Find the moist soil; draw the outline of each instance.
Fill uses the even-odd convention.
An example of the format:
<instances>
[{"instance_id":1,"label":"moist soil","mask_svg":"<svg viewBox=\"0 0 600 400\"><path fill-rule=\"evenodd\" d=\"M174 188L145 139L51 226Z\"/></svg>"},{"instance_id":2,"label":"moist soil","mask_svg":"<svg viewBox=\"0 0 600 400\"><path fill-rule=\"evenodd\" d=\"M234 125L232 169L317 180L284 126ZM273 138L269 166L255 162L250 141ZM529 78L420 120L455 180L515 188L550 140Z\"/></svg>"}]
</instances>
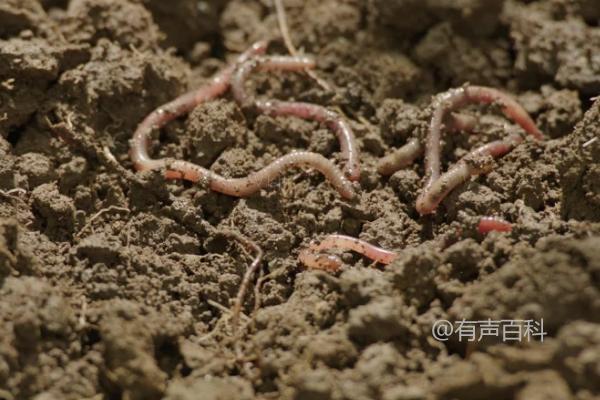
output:
<instances>
[{"instance_id":1,"label":"moist soil","mask_svg":"<svg viewBox=\"0 0 600 400\"><path fill-rule=\"evenodd\" d=\"M363 168L357 200L344 201L317 172L296 169L248 199L235 199L189 183L164 180L160 172L135 173L128 155L129 140L138 123L154 108L200 85L257 39L273 38L269 53L285 54L273 6L268 0L70 0L0 0L0 399L386 399L594 399L600 394L600 104L600 4L595 0L518 1L514 0L285 0L292 40L304 52L317 58L317 75L331 86L326 91L303 73L254 73L249 84L260 96L312 102L343 112L357 135ZM420 217L413 208L424 177L422 161L387 178L375 173L376 160L426 130L432 95L468 82L496 87L514 94L547 136L544 142L527 141L496 163L494 170L455 189L433 216ZM153 135L152 154L187 159L227 176L240 177L295 149L309 149L341 162L337 140L325 126L291 117L270 117L241 110L229 96L201 105ZM331 232L351 235L400 253L396 261L383 268L360 256L345 252L343 269L336 274L305 270L297 259L299 249ZM492 337L468 345L454 336L444 343L431 337L435 320L542 319L544 320L545 341L508 342ZM473 134L450 133L443 138L444 169L476 146L521 130L493 107L472 106L464 110L478 120ZM250 289L236 330L229 310L252 256L222 232L234 228L264 249L259 289ZM475 228L480 216L498 215L514 224L511 233L480 235Z\"/></svg>"}]
</instances>

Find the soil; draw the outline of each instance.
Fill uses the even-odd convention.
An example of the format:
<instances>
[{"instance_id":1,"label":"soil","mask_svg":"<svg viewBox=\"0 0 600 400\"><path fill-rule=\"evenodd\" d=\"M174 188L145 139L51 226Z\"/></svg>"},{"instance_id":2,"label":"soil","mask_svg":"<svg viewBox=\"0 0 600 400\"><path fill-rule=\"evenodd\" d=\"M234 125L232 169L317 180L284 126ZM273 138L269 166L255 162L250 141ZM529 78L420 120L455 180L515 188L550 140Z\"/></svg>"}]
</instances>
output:
<instances>
[{"instance_id":1,"label":"soil","mask_svg":"<svg viewBox=\"0 0 600 400\"><path fill-rule=\"evenodd\" d=\"M303 74L254 74L251 82L262 96L309 101L343 111L357 134L363 166L360 195L356 201L345 201L314 171L294 171L250 198L234 199L188 183L164 180L159 173L133 174L127 143L138 123L153 109L203 82L257 39L274 38L270 53L285 53L271 1L263 0L0 0L0 399L311 399L593 399L600 395L600 101L600 26L600 3L596 0L371 0L285 0L292 39L301 50L316 57L318 75L333 87L326 91ZM548 137L542 144L529 140L497 162L495 170L457 188L432 216L420 217L413 208L423 177L422 161L385 179L375 172L376 160L427 127L431 95L466 82L497 87L514 94ZM229 96L200 106L154 135L152 154L188 159L228 176L243 176L294 149L309 149L340 160L336 138L323 126L289 117L256 116L241 110ZM300 248L330 232L356 236L401 254L391 266L370 268L370 260L346 252L344 269L336 274L305 270L296 259ZM493 338L468 345L455 339L437 342L430 333L434 320L544 319L545 340L517 343ZM466 112L478 117L477 135L448 134L444 140L444 169L476 146L521 130L492 107L469 107ZM228 312L251 258L236 242L217 231L234 228L264 249L260 291L247 295L241 325L235 332ZM475 228L480 216L499 215L515 224L511 233L480 236ZM108 148L119 164L105 155Z\"/></svg>"}]
</instances>

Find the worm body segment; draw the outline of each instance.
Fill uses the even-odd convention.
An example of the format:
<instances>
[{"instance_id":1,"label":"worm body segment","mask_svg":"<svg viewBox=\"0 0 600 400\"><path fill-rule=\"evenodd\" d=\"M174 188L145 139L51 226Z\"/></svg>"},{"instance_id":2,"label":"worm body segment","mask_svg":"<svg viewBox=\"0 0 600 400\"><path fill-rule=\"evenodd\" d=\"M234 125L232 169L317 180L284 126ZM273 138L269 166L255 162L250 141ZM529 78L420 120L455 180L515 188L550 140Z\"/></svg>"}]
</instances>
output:
<instances>
[{"instance_id":1,"label":"worm body segment","mask_svg":"<svg viewBox=\"0 0 600 400\"><path fill-rule=\"evenodd\" d=\"M384 264L389 264L398 257L397 253L380 248L362 240L344 235L335 234L325 237L322 241L312 243L310 246L300 251L299 260L307 267L313 269L319 269L333 272L338 271L342 264L341 259L337 256L323 253L323 251L334 249L351 250L356 252L374 261Z\"/></svg>"},{"instance_id":2,"label":"worm body segment","mask_svg":"<svg viewBox=\"0 0 600 400\"><path fill-rule=\"evenodd\" d=\"M236 64L242 63L251 58L264 53L267 48L268 42L261 41L254 44L247 50L238 57L236 63L227 67L212 78L208 84L203 86L198 89L186 93L166 104L156 109L147 116L138 126L130 142L130 156L137 171L165 168L165 160L150 158L148 151L148 146L151 132L164 126L169 122L189 112L201 103L215 98L223 94L228 90L233 72Z\"/></svg>"},{"instance_id":3,"label":"worm body segment","mask_svg":"<svg viewBox=\"0 0 600 400\"><path fill-rule=\"evenodd\" d=\"M391 153L381 158L377 164L377 171L382 175L391 175L400 169L411 165L423 152L423 147L418 139L412 138L405 145L395 150Z\"/></svg>"},{"instance_id":4,"label":"worm body segment","mask_svg":"<svg viewBox=\"0 0 600 400\"><path fill-rule=\"evenodd\" d=\"M346 161L344 171L350 181L358 181L360 177L360 170L359 153L353 131L347 122L338 114L319 105L302 102L294 102L274 100L266 101L257 99L246 92L244 84L250 73L256 69L265 70L301 71L314 67L314 61L306 57L274 56L267 57L256 57L248 60L238 66L232 77L232 92L237 102L243 106L254 106L258 112L273 116L293 116L304 119L312 120L325 125L338 136L342 156Z\"/></svg>"},{"instance_id":5,"label":"worm body segment","mask_svg":"<svg viewBox=\"0 0 600 400\"><path fill-rule=\"evenodd\" d=\"M543 135L536 126L535 123L524 109L510 96L496 89L488 87L467 85L459 88L451 89L437 96L434 102L434 109L429 126L429 132L426 140L425 149L425 168L428 179L427 180L426 187L431 184L440 177L441 132L443 120L446 113L472 103L492 104L496 102L501 104L503 113L508 117L512 119L524 129L530 135L539 140L543 139Z\"/></svg>"},{"instance_id":6,"label":"worm body segment","mask_svg":"<svg viewBox=\"0 0 600 400\"><path fill-rule=\"evenodd\" d=\"M515 135L504 140L494 141L477 148L469 153L427 187L423 191L417 199L416 208L421 215L433 213L443 199L454 189L459 185L467 181L470 177L486 173L492 168L494 159L501 157L509 152L520 143L522 142L522 137Z\"/></svg>"},{"instance_id":7,"label":"worm body segment","mask_svg":"<svg viewBox=\"0 0 600 400\"><path fill-rule=\"evenodd\" d=\"M503 113L517 123L529 134L538 140L543 139L543 135L526 111L510 96L496 89L480 86L463 86L438 95L434 102L434 110L430 121L429 130L425 146L425 170L427 178L423 190L416 203L417 211L422 215L434 212L441 200L454 188L461 183L465 182L470 176L485 172L485 168L481 168L482 161L485 155L495 158L502 156L511 150L523 140L519 137L512 137L503 141L496 141L475 150L460 161L441 177L441 136L442 122L446 113L470 103L478 103L489 104L497 102L501 104Z\"/></svg>"},{"instance_id":8,"label":"worm body segment","mask_svg":"<svg viewBox=\"0 0 600 400\"><path fill-rule=\"evenodd\" d=\"M488 216L489 217L482 217L478 225L477 229L480 234L486 234L493 231L500 232L512 232L512 224L500 218Z\"/></svg>"},{"instance_id":9,"label":"worm body segment","mask_svg":"<svg viewBox=\"0 0 600 400\"><path fill-rule=\"evenodd\" d=\"M347 199L352 199L355 193L351 183L337 167L328 159L317 153L310 152L296 151L280 157L265 167L242 178L226 178L207 169L187 161L175 160L167 165L166 179L182 179L207 185L211 190L237 197L247 197L266 187L282 175L287 170L291 168L305 166L315 169L322 173L342 196Z\"/></svg>"}]
</instances>

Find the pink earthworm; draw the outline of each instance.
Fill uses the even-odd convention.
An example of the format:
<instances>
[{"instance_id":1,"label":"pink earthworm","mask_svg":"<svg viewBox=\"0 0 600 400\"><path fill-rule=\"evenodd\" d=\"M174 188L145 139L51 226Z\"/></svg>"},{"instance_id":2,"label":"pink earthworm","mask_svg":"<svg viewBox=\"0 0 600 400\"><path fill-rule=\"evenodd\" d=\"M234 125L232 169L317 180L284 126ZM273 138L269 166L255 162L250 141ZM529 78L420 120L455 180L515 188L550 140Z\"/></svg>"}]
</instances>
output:
<instances>
[{"instance_id":1,"label":"pink earthworm","mask_svg":"<svg viewBox=\"0 0 600 400\"><path fill-rule=\"evenodd\" d=\"M412 164L416 159L422 155L423 151L423 146L419 140L415 138L409 140L406 144L380 159L377 163L377 171L382 175L391 175L400 169L404 168Z\"/></svg>"},{"instance_id":2,"label":"pink earthworm","mask_svg":"<svg viewBox=\"0 0 600 400\"><path fill-rule=\"evenodd\" d=\"M512 232L512 224L498 217L487 216L481 218L478 224L477 230L481 234L486 234L493 231L502 232Z\"/></svg>"},{"instance_id":3,"label":"pink earthworm","mask_svg":"<svg viewBox=\"0 0 600 400\"><path fill-rule=\"evenodd\" d=\"M431 119L425 147L425 167L427 178L424 188L417 200L416 209L422 215L434 212L441 200L454 188L459 184L467 180L469 176L476 175L484 172L480 167L482 156L487 155L497 158L511 150L514 146L522 141L513 137L505 141L496 141L481 147L456 164L455 168L451 169L441 177L441 156L441 131L443 118L446 112L474 102L488 104L496 102L501 103L504 114L512 119L517 123L529 134L538 140L543 140L543 135L529 115L512 97L493 88L467 85L460 88L452 89L439 95L434 102L434 111Z\"/></svg>"},{"instance_id":4,"label":"pink earthworm","mask_svg":"<svg viewBox=\"0 0 600 400\"><path fill-rule=\"evenodd\" d=\"M175 160L167 163L166 179L182 179L194 182L200 182L206 185L212 190L225 194L237 197L244 197L249 196L267 186L281 175L288 169L305 165L321 172L343 198L350 199L354 198L355 194L352 184L336 166L328 159L317 153L301 151L295 151L279 158L260 170L252 173L243 178L226 178L207 169L187 161Z\"/></svg>"},{"instance_id":5,"label":"pink earthworm","mask_svg":"<svg viewBox=\"0 0 600 400\"><path fill-rule=\"evenodd\" d=\"M299 256L299 260L307 267L311 269L319 269L334 272L341 268L342 262L339 256L323 253L323 251L334 249L352 250L376 262L384 264L389 264L397 258L398 254L394 252L380 248L362 240L348 236L336 234L326 236L322 241L312 243L306 248L300 251Z\"/></svg>"},{"instance_id":6,"label":"pink earthworm","mask_svg":"<svg viewBox=\"0 0 600 400\"><path fill-rule=\"evenodd\" d=\"M315 67L315 63L312 59L305 57L275 56L263 57L257 56L239 64L231 79L232 92L236 100L241 106L254 107L258 112L273 116L294 116L299 118L311 120L324 124L337 135L342 155L346 161L344 172L350 181L358 181L360 177L360 170L359 153L353 131L347 122L335 112L319 105L309 103L272 100L259 100L245 91L245 82L250 73L256 69L267 70L302 71Z\"/></svg>"},{"instance_id":7,"label":"pink earthworm","mask_svg":"<svg viewBox=\"0 0 600 400\"><path fill-rule=\"evenodd\" d=\"M430 185L426 187L417 199L416 207L418 212L423 215L434 212L438 205L447 195L451 191L459 185L467 181L470 177L489 172L493 164L493 159L501 157L506 154L523 141L522 137L518 135L511 135L509 138L491 142L473 150L459 161Z\"/></svg>"},{"instance_id":8,"label":"pink earthworm","mask_svg":"<svg viewBox=\"0 0 600 400\"><path fill-rule=\"evenodd\" d=\"M139 124L130 142L130 155L136 170L141 171L164 168L167 160L161 159L152 159L148 153L148 146L151 132L164 126L169 122L189 112L201 103L215 98L225 93L230 86L231 77L237 65L255 56L265 53L268 45L268 41L259 41L254 44L237 58L235 63L225 68L212 78L208 84L187 93L166 104L161 106L153 111Z\"/></svg>"},{"instance_id":9,"label":"pink earthworm","mask_svg":"<svg viewBox=\"0 0 600 400\"><path fill-rule=\"evenodd\" d=\"M460 113L456 112L451 112L446 118L445 124L446 128L450 131L459 132L473 132L479 120L477 117L467 114Z\"/></svg>"},{"instance_id":10,"label":"pink earthworm","mask_svg":"<svg viewBox=\"0 0 600 400\"><path fill-rule=\"evenodd\" d=\"M425 148L418 139L414 138L409 140L406 144L380 159L379 160L376 167L379 174L386 176L391 175L400 169L407 167L423 154ZM449 131L458 132L472 132L477 124L478 120L477 118L469 115L457 113L451 113L447 118L446 125Z\"/></svg>"},{"instance_id":11,"label":"pink earthworm","mask_svg":"<svg viewBox=\"0 0 600 400\"><path fill-rule=\"evenodd\" d=\"M471 103L481 103L485 104L498 103L502 106L502 110L505 115L513 120L522 127L525 131L536 139L543 140L543 135L540 130L536 127L535 123L521 105L516 102L512 97L496 89L488 87L466 85L459 88L451 89L437 96L433 104L434 110L430 121L428 134L425 145L425 167L427 178L425 188L429 187L440 177L441 163L440 159L441 151L441 132L444 115L448 112Z\"/></svg>"},{"instance_id":12,"label":"pink earthworm","mask_svg":"<svg viewBox=\"0 0 600 400\"><path fill-rule=\"evenodd\" d=\"M300 262L310 269L324 270L330 272L335 272L339 270L343 263L339 256L331 254L324 253L324 251L335 249L348 250L354 251L376 262L386 265L391 263L399 257L398 253L375 246L363 240L345 235L332 234L327 236L322 241L314 241L306 248L302 249L299 253L298 258ZM504 232L510 232L512 229L512 224L498 217L485 216L480 219L478 226L478 232L482 234L486 234L493 231ZM497 149L487 150L491 152L500 150L501 145L497 144Z\"/></svg>"},{"instance_id":13,"label":"pink earthworm","mask_svg":"<svg viewBox=\"0 0 600 400\"><path fill-rule=\"evenodd\" d=\"M149 136L153 129L158 129L177 117L190 111L199 104L223 94L230 86L231 77L236 65L258 54L266 52L267 42L258 42L240 56L235 64L226 68L215 76L208 85L188 93L153 111L138 127L131 141L131 150L130 154L137 171L166 168L165 177L169 179L182 179L194 182L202 182L215 191L234 196L241 197L248 196L267 186L274 180L280 176L289 168L305 165L315 169L322 173L340 193L342 197L349 199L354 198L354 190L351 184L341 171L329 160L318 154L307 152L294 152L278 159L269 165L245 178L225 178L207 169L187 161L167 159L152 159L148 153L148 146Z\"/></svg>"},{"instance_id":14,"label":"pink earthworm","mask_svg":"<svg viewBox=\"0 0 600 400\"><path fill-rule=\"evenodd\" d=\"M543 140L543 135L526 111L510 96L496 89L487 87L466 85L459 88L451 89L437 96L433 102L434 111L429 124L429 133L424 147L418 142L411 141L380 160L377 167L381 175L390 175L400 169L409 165L425 151L425 168L428 178L425 187L430 185L440 177L440 143L442 126L444 122L448 129L454 131L472 131L477 122L477 118L463 114L451 113L446 117L447 112L454 110L471 103L491 104L496 102L502 105L502 110L506 116L512 119L537 140Z\"/></svg>"}]
</instances>

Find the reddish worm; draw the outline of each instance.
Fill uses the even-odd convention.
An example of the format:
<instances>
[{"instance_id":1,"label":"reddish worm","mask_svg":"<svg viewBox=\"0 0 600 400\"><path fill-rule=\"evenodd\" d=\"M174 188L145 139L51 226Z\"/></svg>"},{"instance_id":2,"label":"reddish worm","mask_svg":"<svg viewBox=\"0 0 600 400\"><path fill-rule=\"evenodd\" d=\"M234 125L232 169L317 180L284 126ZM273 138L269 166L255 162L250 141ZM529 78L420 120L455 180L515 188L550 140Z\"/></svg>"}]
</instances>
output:
<instances>
[{"instance_id":1,"label":"reddish worm","mask_svg":"<svg viewBox=\"0 0 600 400\"><path fill-rule=\"evenodd\" d=\"M300 251L299 256L299 260L306 266L311 269L319 269L334 272L340 269L342 265L342 261L338 256L329 254L322 253L323 251L332 249L351 250L356 252L374 261L384 264L388 264L398 257L397 253L380 248L362 240L348 236L336 234L333 234L326 237L320 242L313 242L306 248Z\"/></svg>"},{"instance_id":2,"label":"reddish worm","mask_svg":"<svg viewBox=\"0 0 600 400\"><path fill-rule=\"evenodd\" d=\"M502 232L512 232L512 224L498 217L493 217L489 216L487 217L482 217L478 225L478 232L481 234L486 234L493 231Z\"/></svg>"},{"instance_id":3,"label":"reddish worm","mask_svg":"<svg viewBox=\"0 0 600 400\"><path fill-rule=\"evenodd\" d=\"M504 113L515 121L527 132L537 139L543 139L543 136L525 110L511 97L495 89L481 86L467 86L456 89L452 89L437 96L433 102L434 112L430 122L426 146L423 146L419 140L413 138L403 146L379 160L377 168L379 173L383 175L390 175L398 170L411 164L426 150L426 154L434 154L426 159L426 171L429 175L429 184L440 176L440 143L442 124L445 119L445 124L448 130L457 131L472 131L477 122L476 118L464 114L450 113L446 119L445 117L448 112L470 103L481 103L488 104L496 102L502 104Z\"/></svg>"},{"instance_id":4,"label":"reddish worm","mask_svg":"<svg viewBox=\"0 0 600 400\"><path fill-rule=\"evenodd\" d=\"M519 135L513 135L504 140L494 141L479 147L472 151L461 159L448 170L429 185L417 199L416 207L420 214L428 214L434 212L440 203L454 188L467 181L470 177L486 173L493 168L493 159L501 157L509 152L523 140Z\"/></svg>"},{"instance_id":5,"label":"reddish worm","mask_svg":"<svg viewBox=\"0 0 600 400\"><path fill-rule=\"evenodd\" d=\"M254 172L243 178L226 178L207 169L187 161L175 160L168 162L165 177L169 179L182 179L194 182L204 182L213 190L225 194L238 197L246 197L267 186L283 174L290 168L306 165L322 173L340 194L343 198L352 199L355 194L351 182L344 175L331 161L319 154L305 151L296 151L280 157L259 171Z\"/></svg>"},{"instance_id":6,"label":"reddish worm","mask_svg":"<svg viewBox=\"0 0 600 400\"><path fill-rule=\"evenodd\" d=\"M485 155L497 158L512 150L520 141L513 137L503 141L497 141L481 147L473 151L457 164L457 169L450 169L440 180L441 160L441 135L442 123L445 113L471 103L491 104L496 102L501 104L503 113L517 123L529 134L538 140L543 140L543 135L526 111L510 96L495 89L481 86L464 86L460 88L452 89L439 95L434 102L434 109L425 146L425 168L427 179L423 190L417 201L416 209L422 215L434 212L441 200L455 187L466 180L465 176L477 175L486 171L486 168L477 168L478 161L470 164L469 160L481 160Z\"/></svg>"},{"instance_id":7,"label":"reddish worm","mask_svg":"<svg viewBox=\"0 0 600 400\"><path fill-rule=\"evenodd\" d=\"M237 102L243 107L254 107L258 112L273 116L293 116L304 119L312 120L324 124L337 135L340 145L342 156L346 161L344 172L349 180L358 181L360 177L360 170L359 153L353 131L345 120L335 112L319 105L309 103L274 100L259 100L245 91L245 82L250 73L256 69L267 71L275 70L292 71L304 71L315 66L314 60L300 56L296 57L284 56L266 56L262 57L255 57L239 64L232 77L231 82L232 92Z\"/></svg>"},{"instance_id":8,"label":"reddish worm","mask_svg":"<svg viewBox=\"0 0 600 400\"><path fill-rule=\"evenodd\" d=\"M354 198L354 190L350 182L344 175L331 161L316 153L306 152L293 152L276 160L264 168L251 174L244 178L226 178L196 164L182 160L164 159L152 159L148 153L148 145L150 134L154 129L158 129L174 119L190 111L199 104L217 97L227 91L230 86L232 75L237 66L258 55L265 53L268 43L262 41L255 44L245 52L241 54L233 65L227 67L211 79L210 83L197 90L185 94L153 111L138 127L134 134L130 144L131 150L130 154L135 167L139 171L166 168L165 177L169 179L182 179L194 182L202 182L215 191L233 196L242 197L248 196L267 186L290 168L304 166L308 166L321 172L339 192L342 197L349 199Z\"/></svg>"},{"instance_id":9,"label":"reddish worm","mask_svg":"<svg viewBox=\"0 0 600 400\"><path fill-rule=\"evenodd\" d=\"M406 144L380 159L377 165L377 171L383 175L391 175L397 171L410 165L423 154L423 147L419 139L411 138Z\"/></svg>"},{"instance_id":10,"label":"reddish worm","mask_svg":"<svg viewBox=\"0 0 600 400\"><path fill-rule=\"evenodd\" d=\"M318 242L314 241L306 248L301 250L298 257L300 262L310 269L324 270L330 272L335 272L339 270L343 264L339 256L331 254L324 253L324 251L336 249L354 251L376 262L386 265L392 263L395 259L399 257L398 253L380 248L360 239L338 234L327 235L323 240ZM512 228L512 224L498 217L482 217L479 222L477 228L479 233L486 234L493 231L502 232L511 232Z\"/></svg>"},{"instance_id":11,"label":"reddish worm","mask_svg":"<svg viewBox=\"0 0 600 400\"><path fill-rule=\"evenodd\" d=\"M377 164L377 171L382 175L391 175L400 169L407 167L423 154L424 147L419 139L412 138L404 145L385 156L380 159ZM454 132L472 132L477 124L478 120L477 118L469 115L456 113L450 113L447 117L445 124L447 130Z\"/></svg>"},{"instance_id":12,"label":"reddish worm","mask_svg":"<svg viewBox=\"0 0 600 400\"><path fill-rule=\"evenodd\" d=\"M264 54L269 43L265 41L261 41L254 44L246 51L240 55L235 63L225 68L212 78L208 84L203 86L196 90L191 91L156 109L147 116L137 128L130 142L131 151L130 155L135 167L139 171L164 168L167 160L163 159L152 159L148 153L148 148L151 132L164 126L169 122L189 112L202 103L213 99L225 93L228 89L230 85L231 77L237 63L241 63L252 57L260 54Z\"/></svg>"}]
</instances>

